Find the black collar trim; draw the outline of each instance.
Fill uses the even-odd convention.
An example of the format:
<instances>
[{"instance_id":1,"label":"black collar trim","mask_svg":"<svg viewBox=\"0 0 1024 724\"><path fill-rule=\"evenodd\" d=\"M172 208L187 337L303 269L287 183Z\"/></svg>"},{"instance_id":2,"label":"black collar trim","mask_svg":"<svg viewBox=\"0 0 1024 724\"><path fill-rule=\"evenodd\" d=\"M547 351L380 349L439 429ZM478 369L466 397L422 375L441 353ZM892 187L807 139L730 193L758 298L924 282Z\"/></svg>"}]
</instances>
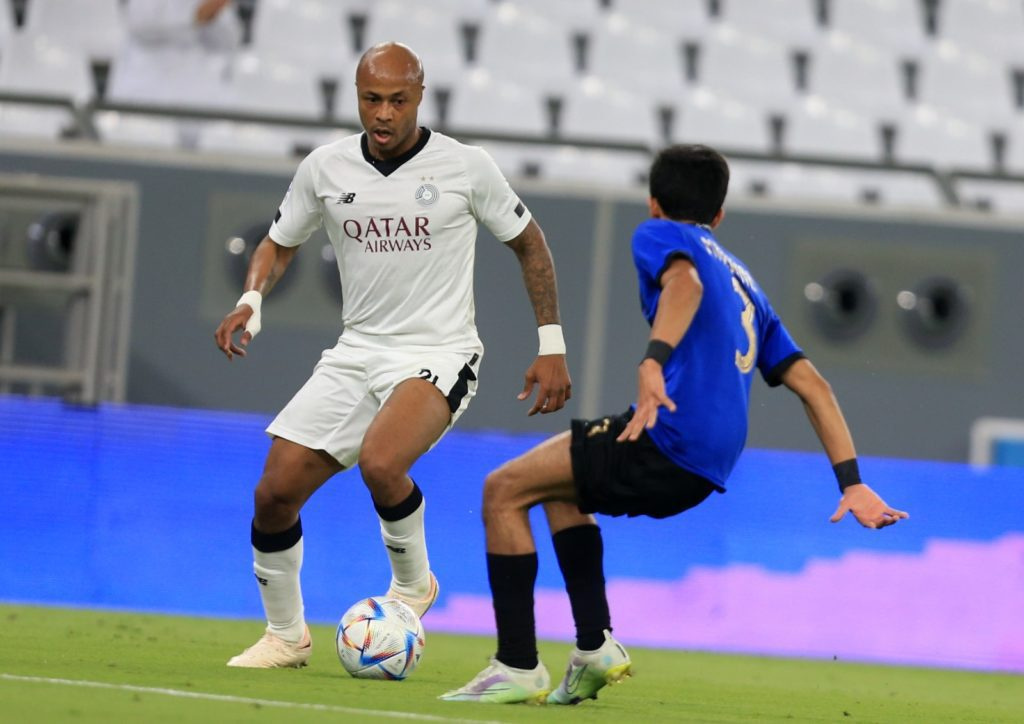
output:
<instances>
[{"instance_id":1,"label":"black collar trim","mask_svg":"<svg viewBox=\"0 0 1024 724\"><path fill-rule=\"evenodd\" d=\"M371 155L368 144L368 135L364 132L361 137L361 148L364 160L372 166L385 177L389 176L400 167L419 153L426 146L431 134L430 128L420 127L420 136L416 144L400 156L389 159L379 159Z\"/></svg>"}]
</instances>

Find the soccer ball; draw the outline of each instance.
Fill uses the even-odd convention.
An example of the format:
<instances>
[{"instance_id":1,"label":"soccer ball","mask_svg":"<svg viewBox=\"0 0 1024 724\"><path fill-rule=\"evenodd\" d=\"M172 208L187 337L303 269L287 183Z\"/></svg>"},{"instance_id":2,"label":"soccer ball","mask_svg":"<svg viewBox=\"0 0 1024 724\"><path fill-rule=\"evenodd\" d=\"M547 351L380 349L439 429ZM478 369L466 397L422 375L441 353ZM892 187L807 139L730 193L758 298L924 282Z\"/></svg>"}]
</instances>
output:
<instances>
[{"instance_id":1,"label":"soccer ball","mask_svg":"<svg viewBox=\"0 0 1024 724\"><path fill-rule=\"evenodd\" d=\"M421 657L425 643L425 634L419 618L408 605L398 600L379 597L371 597L359 601L348 609L341 619L336 632L336 646L340 662L347 672L356 678L371 679L403 680L413 672Z\"/></svg>"}]
</instances>

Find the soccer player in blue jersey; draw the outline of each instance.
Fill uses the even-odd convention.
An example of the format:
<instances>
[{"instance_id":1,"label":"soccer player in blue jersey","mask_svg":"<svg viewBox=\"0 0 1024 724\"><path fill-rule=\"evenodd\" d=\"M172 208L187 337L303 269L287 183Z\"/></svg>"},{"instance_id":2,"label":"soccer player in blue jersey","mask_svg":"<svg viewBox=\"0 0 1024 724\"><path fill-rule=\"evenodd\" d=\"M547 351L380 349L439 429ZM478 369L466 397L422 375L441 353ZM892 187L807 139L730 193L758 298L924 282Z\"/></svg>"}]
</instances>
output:
<instances>
[{"instance_id":1,"label":"soccer player in blue jersey","mask_svg":"<svg viewBox=\"0 0 1024 724\"><path fill-rule=\"evenodd\" d=\"M909 516L890 507L860 479L853 440L830 387L793 340L746 266L719 244L712 231L721 223L729 176L727 161L716 151L703 145L668 147L655 158L650 175L650 218L637 227L632 242L643 314L651 327L650 342L639 366L636 403L625 413L594 420L573 420L571 430L546 441L491 473L485 482L483 507L489 579L497 622L498 649L489 666L465 686L442 695L443 700L506 703L531 701L570 705L595 696L599 689L630 674L631 662L626 650L612 636L603 569L603 542L593 513L666 518L698 505L714 491L722 492L746 441L751 378L756 369L770 386L785 385L799 397L833 467L842 496L831 521L837 522L849 511L866 528L883 528ZM527 512L538 503L544 506L576 627L576 645L561 683L552 693L549 674L537 654L533 604L538 559Z\"/></svg>"}]
</instances>

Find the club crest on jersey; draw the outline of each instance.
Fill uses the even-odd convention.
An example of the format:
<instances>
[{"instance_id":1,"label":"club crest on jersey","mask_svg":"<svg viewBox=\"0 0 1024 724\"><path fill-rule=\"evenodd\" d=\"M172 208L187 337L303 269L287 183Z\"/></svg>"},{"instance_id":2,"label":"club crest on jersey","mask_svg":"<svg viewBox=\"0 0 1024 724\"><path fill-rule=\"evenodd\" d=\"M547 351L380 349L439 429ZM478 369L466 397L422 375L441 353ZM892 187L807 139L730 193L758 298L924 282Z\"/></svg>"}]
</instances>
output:
<instances>
[{"instance_id":1,"label":"club crest on jersey","mask_svg":"<svg viewBox=\"0 0 1024 724\"><path fill-rule=\"evenodd\" d=\"M434 204L439 199L440 193L437 187L432 184L427 183L419 186L415 193L415 199L421 206L429 206Z\"/></svg>"}]
</instances>

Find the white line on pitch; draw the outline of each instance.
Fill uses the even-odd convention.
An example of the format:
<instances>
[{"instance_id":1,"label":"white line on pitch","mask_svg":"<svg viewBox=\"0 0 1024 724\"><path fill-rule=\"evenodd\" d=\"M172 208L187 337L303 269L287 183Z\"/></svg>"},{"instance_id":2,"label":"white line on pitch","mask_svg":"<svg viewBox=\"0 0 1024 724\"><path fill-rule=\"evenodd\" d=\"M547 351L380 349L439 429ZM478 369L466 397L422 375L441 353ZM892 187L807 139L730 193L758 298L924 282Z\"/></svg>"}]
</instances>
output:
<instances>
[{"instance_id":1,"label":"white line on pitch","mask_svg":"<svg viewBox=\"0 0 1024 724\"><path fill-rule=\"evenodd\" d=\"M366 709L333 705L273 700L209 693L187 691L165 688L120 684L83 680L16 675L0 672L0 679L11 681L51 684L154 694L182 698L265 706L269 707L288 708L420 721L443 722L457 724L502 724L496 721L468 719L395 711Z\"/></svg>"}]
</instances>

